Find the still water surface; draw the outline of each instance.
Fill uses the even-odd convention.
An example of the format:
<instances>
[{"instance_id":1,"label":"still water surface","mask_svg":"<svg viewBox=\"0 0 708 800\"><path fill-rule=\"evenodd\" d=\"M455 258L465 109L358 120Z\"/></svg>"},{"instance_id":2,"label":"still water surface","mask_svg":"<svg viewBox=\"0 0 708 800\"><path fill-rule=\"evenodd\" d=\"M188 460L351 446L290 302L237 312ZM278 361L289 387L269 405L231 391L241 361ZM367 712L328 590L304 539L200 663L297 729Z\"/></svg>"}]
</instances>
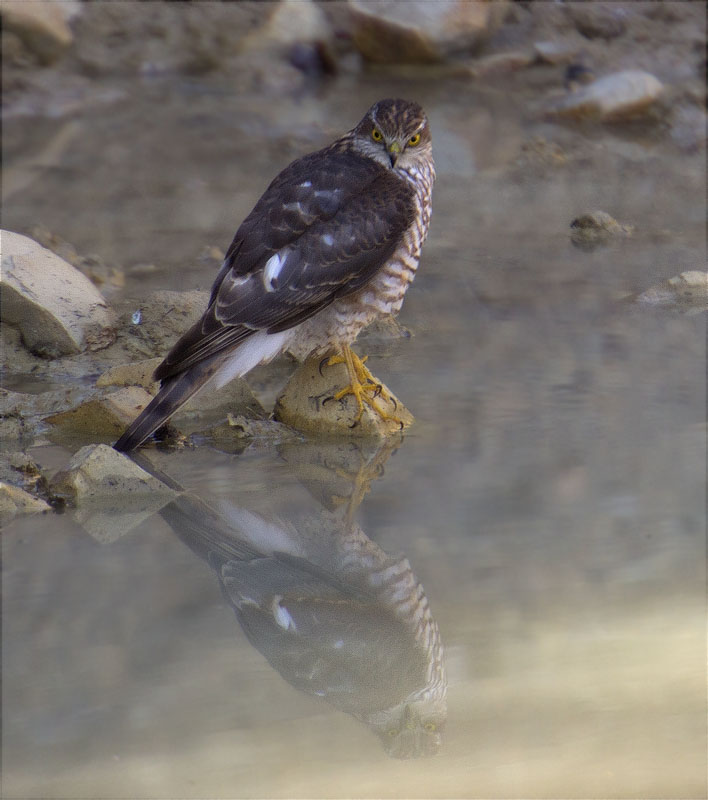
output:
<instances>
[{"instance_id":1,"label":"still water surface","mask_svg":"<svg viewBox=\"0 0 708 800\"><path fill-rule=\"evenodd\" d=\"M274 108L263 100L230 97L225 87L132 86L130 100L77 120L44 122L47 137L75 124L58 164L30 180L19 120L10 124L5 165L16 186L4 225L21 230L39 221L79 247L125 266L153 260L156 272L128 279L124 295L137 298L146 288L207 288L213 275L200 271L196 257L206 243L227 247L232 231L279 167L353 123L373 99L393 93L417 98L432 119L438 175L430 240L400 319L413 336L371 341L372 367L417 416L417 426L387 448L324 441L255 446L234 455L203 441L195 450L146 454L185 494L149 516L133 506L110 518L84 511L17 521L3 531L3 796L8 798L385 797L701 797L706 791L705 592L705 318L622 305L620 298L705 262L705 175L701 160L637 132L556 129L525 112L524 97L498 91L380 80ZM571 218L596 207L637 226L636 236L591 252L574 249L567 235ZM522 145L540 135L561 143L570 161L554 167L524 160ZM45 467L62 466L70 453L44 440L30 452ZM409 617L419 609L427 627L421 635Z\"/></svg>"}]
</instances>

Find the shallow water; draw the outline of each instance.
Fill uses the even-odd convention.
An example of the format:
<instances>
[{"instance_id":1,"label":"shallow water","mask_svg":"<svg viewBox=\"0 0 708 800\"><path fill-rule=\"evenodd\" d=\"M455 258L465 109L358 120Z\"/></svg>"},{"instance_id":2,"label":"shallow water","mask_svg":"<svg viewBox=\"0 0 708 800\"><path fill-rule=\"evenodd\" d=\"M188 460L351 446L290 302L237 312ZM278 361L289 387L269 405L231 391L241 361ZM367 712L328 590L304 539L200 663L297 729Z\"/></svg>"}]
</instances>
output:
<instances>
[{"instance_id":1,"label":"shallow water","mask_svg":"<svg viewBox=\"0 0 708 800\"><path fill-rule=\"evenodd\" d=\"M125 266L154 261L154 272L129 273L125 295L136 297L147 288L208 288L213 275L198 266L204 245L228 246L233 230L279 167L353 123L371 101L391 93L418 98L431 116L438 173L430 238L400 319L413 336L373 342L371 366L416 415L417 425L389 451L328 443L253 447L235 456L210 447L148 457L188 492L177 504L147 516L134 506L111 518L89 510L16 521L3 532L3 797L699 797L706 792L705 585L705 318L624 305L621 298L685 270L705 268L705 171L702 157L680 153L651 132L560 128L537 120L523 91L383 79L349 86L344 79L321 94L283 103L232 96L225 85L150 83L127 87L124 102L74 120L48 120L28 132L17 119L6 127L4 226L22 231L38 221L85 251ZM424 591L445 649L447 709L427 732L422 712L407 755L419 754L427 733L442 740L435 758L392 759L386 752L414 725L404 699L421 684L421 652L356 578L331 552L357 536L382 560L407 558ZM223 563L214 554L214 530L231 542L235 564L284 550L301 559L249 591L267 599L271 627L249 637L231 606L242 585L222 593ZM588 253L572 246L568 234L572 217L598 207L637 227L635 235ZM524 157L521 145L539 135L562 145L569 162L550 166ZM277 598L290 592L331 609L302 623ZM65 464L69 451L40 441L31 453L47 469ZM354 713L398 706L382 724L383 741ZM367 605L365 626L351 610Z\"/></svg>"}]
</instances>

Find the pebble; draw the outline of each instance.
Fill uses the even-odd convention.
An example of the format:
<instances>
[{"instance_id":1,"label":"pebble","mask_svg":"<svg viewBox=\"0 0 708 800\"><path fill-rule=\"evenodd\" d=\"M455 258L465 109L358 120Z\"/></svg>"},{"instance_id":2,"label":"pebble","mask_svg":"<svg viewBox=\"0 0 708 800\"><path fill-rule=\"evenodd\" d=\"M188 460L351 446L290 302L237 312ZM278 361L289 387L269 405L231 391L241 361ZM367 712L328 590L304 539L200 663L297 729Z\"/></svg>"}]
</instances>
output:
<instances>
[{"instance_id":1,"label":"pebble","mask_svg":"<svg viewBox=\"0 0 708 800\"><path fill-rule=\"evenodd\" d=\"M581 119L588 118L603 121L611 121L635 117L646 113L663 94L663 85L658 79L649 73L637 70L627 70L602 77L590 84L570 93L549 105L546 112L550 116Z\"/></svg>"},{"instance_id":2,"label":"pebble","mask_svg":"<svg viewBox=\"0 0 708 800\"><path fill-rule=\"evenodd\" d=\"M582 249L591 250L599 245L604 244L612 238L620 236L632 236L635 226L619 223L607 212L597 210L580 215L571 222L571 239L574 244Z\"/></svg>"}]
</instances>

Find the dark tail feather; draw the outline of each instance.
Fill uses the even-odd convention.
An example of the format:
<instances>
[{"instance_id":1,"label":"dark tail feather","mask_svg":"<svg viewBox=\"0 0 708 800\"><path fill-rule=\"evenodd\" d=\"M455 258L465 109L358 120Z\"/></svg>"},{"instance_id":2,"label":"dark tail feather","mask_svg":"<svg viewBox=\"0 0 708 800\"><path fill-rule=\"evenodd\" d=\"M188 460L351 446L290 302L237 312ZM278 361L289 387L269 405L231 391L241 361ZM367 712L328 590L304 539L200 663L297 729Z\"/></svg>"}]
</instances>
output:
<instances>
[{"instance_id":1,"label":"dark tail feather","mask_svg":"<svg viewBox=\"0 0 708 800\"><path fill-rule=\"evenodd\" d=\"M160 427L200 389L214 375L222 361L213 359L208 362L195 365L183 373L164 381L157 395L131 424L114 445L114 449L123 452L128 452L138 447L155 431Z\"/></svg>"}]
</instances>

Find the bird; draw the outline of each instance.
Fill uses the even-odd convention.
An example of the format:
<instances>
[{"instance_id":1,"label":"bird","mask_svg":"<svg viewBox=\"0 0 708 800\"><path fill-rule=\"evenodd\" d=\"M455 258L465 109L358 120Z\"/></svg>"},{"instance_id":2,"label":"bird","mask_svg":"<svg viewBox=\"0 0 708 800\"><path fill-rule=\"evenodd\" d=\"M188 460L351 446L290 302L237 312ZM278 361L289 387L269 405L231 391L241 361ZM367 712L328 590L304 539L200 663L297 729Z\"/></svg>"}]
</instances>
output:
<instances>
[{"instance_id":1,"label":"bird","mask_svg":"<svg viewBox=\"0 0 708 800\"><path fill-rule=\"evenodd\" d=\"M364 495L356 488L381 476L381 467L390 452L380 448L356 466L357 452L340 453L331 442L296 452L295 474L316 474L319 488L303 506L290 500L285 517L273 510L255 511L241 505L237 498L213 502L184 489L139 454L133 456L142 467L179 492L179 496L158 512L182 542L214 570L221 590L249 641L287 682L301 692L320 698L338 710L350 714L375 734L387 755L398 760L431 756L440 751L448 716L446 667L441 635L424 590L405 555L385 552L355 521L354 514Z\"/></svg>"},{"instance_id":2,"label":"bird","mask_svg":"<svg viewBox=\"0 0 708 800\"><path fill-rule=\"evenodd\" d=\"M312 355L326 356L328 364L345 363L349 384L334 397L355 396L358 421L366 404L382 417L391 417L379 401L380 386L351 347L361 330L374 320L399 313L406 290L414 278L429 225L435 172L429 121L422 107L415 102L387 97L372 105L358 124L328 146L294 161L275 177L236 232L211 289L208 305L199 321L183 334L154 372L154 379L162 384L157 394L113 446L122 453L136 449L196 393L208 385L218 388L286 351L301 361Z\"/></svg>"}]
</instances>

